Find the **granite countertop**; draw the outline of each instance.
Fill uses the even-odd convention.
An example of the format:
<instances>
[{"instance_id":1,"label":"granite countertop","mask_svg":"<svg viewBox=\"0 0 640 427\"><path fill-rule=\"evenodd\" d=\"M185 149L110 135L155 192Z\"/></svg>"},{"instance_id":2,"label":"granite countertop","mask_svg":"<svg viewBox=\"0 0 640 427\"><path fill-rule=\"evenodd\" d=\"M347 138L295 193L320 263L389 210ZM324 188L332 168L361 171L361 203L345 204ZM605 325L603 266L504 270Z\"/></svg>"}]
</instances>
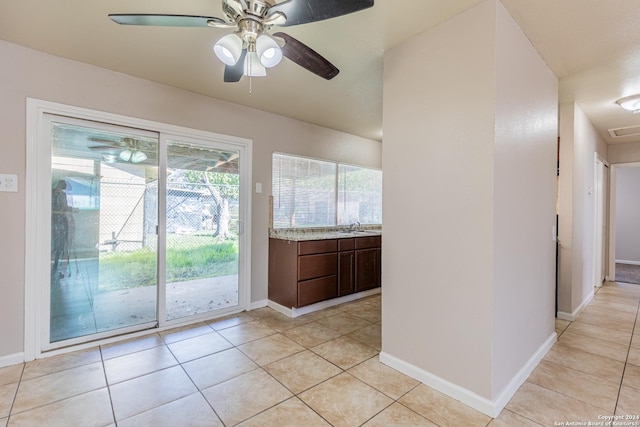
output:
<instances>
[{"instance_id":1,"label":"granite countertop","mask_svg":"<svg viewBox=\"0 0 640 427\"><path fill-rule=\"evenodd\" d=\"M269 229L269 237L283 240L296 241L318 240L337 239L357 237L380 236L382 232L381 226L362 226L355 230L351 230L347 227L330 227L306 228Z\"/></svg>"}]
</instances>

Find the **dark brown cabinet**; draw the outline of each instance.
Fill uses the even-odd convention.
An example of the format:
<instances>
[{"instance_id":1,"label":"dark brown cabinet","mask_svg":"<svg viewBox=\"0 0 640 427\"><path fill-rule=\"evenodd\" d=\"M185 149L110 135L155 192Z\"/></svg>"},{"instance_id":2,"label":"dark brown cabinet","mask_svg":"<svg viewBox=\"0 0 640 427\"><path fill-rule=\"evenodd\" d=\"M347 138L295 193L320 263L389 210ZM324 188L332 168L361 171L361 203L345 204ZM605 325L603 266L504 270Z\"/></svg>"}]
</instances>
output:
<instances>
[{"instance_id":1,"label":"dark brown cabinet","mask_svg":"<svg viewBox=\"0 0 640 427\"><path fill-rule=\"evenodd\" d=\"M339 251L338 256L338 295L341 296L356 292L355 291L355 239L352 238L338 240L338 247Z\"/></svg>"},{"instance_id":2,"label":"dark brown cabinet","mask_svg":"<svg viewBox=\"0 0 640 427\"><path fill-rule=\"evenodd\" d=\"M269 243L269 281L268 285L269 299L286 307L299 307L369 289L380 286L380 266L381 236L368 236L351 238L304 241L292 241L270 238Z\"/></svg>"},{"instance_id":3,"label":"dark brown cabinet","mask_svg":"<svg viewBox=\"0 0 640 427\"><path fill-rule=\"evenodd\" d=\"M355 291L358 292L374 288L379 287L381 283L381 236L370 236L356 239L355 244Z\"/></svg>"}]
</instances>

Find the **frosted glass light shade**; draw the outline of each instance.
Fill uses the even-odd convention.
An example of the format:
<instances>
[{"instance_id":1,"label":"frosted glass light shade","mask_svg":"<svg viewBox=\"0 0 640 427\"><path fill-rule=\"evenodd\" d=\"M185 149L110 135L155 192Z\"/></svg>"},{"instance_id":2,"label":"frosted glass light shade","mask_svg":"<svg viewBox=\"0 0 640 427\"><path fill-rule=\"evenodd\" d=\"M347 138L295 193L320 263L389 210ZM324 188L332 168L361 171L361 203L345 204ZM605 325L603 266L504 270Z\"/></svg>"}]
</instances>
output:
<instances>
[{"instance_id":1,"label":"frosted glass light shade","mask_svg":"<svg viewBox=\"0 0 640 427\"><path fill-rule=\"evenodd\" d=\"M244 75L254 77L262 77L266 76L266 69L261 63L256 52L248 52L245 59L244 70Z\"/></svg>"},{"instance_id":2,"label":"frosted glass light shade","mask_svg":"<svg viewBox=\"0 0 640 427\"><path fill-rule=\"evenodd\" d=\"M256 42L256 52L262 65L265 67L270 68L275 66L279 64L282 59L282 53L281 49L277 43L272 38L267 35L263 35L259 36Z\"/></svg>"},{"instance_id":3,"label":"frosted glass light shade","mask_svg":"<svg viewBox=\"0 0 640 427\"><path fill-rule=\"evenodd\" d=\"M147 160L147 156L144 152L140 151L135 151L131 156L131 162L134 163L140 163L146 160Z\"/></svg>"},{"instance_id":4,"label":"frosted glass light shade","mask_svg":"<svg viewBox=\"0 0 640 427\"><path fill-rule=\"evenodd\" d=\"M119 155L120 159L124 161L128 161L130 160L132 155L132 151L127 149L121 151Z\"/></svg>"},{"instance_id":5,"label":"frosted glass light shade","mask_svg":"<svg viewBox=\"0 0 640 427\"><path fill-rule=\"evenodd\" d=\"M242 52L242 41L239 36L235 34L229 34L223 37L215 43L213 50L216 55L221 61L227 65L235 65L240 57Z\"/></svg>"},{"instance_id":6,"label":"frosted glass light shade","mask_svg":"<svg viewBox=\"0 0 640 427\"><path fill-rule=\"evenodd\" d=\"M640 94L634 95L623 98L616 101L617 104L622 108L629 111L636 113L640 112Z\"/></svg>"}]
</instances>

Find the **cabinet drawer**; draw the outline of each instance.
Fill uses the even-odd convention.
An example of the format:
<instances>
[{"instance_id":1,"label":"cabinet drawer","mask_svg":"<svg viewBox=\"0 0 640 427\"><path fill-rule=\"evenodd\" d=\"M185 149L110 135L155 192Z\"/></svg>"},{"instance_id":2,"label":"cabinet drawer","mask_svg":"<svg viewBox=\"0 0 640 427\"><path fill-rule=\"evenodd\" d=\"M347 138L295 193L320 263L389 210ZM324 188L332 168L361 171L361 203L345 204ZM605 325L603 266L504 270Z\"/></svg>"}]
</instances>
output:
<instances>
[{"instance_id":1,"label":"cabinet drawer","mask_svg":"<svg viewBox=\"0 0 640 427\"><path fill-rule=\"evenodd\" d=\"M332 276L309 280L298 283L298 307L311 304L333 298L337 297L337 284L336 275Z\"/></svg>"},{"instance_id":2,"label":"cabinet drawer","mask_svg":"<svg viewBox=\"0 0 640 427\"><path fill-rule=\"evenodd\" d=\"M337 251L337 241L334 239L330 239L328 240L321 240L305 241L299 242L298 250L298 254L300 255L317 254Z\"/></svg>"},{"instance_id":3,"label":"cabinet drawer","mask_svg":"<svg viewBox=\"0 0 640 427\"><path fill-rule=\"evenodd\" d=\"M354 250L355 246L355 239L353 238L348 238L344 239L339 239L338 242L338 250L341 251L345 251Z\"/></svg>"},{"instance_id":4,"label":"cabinet drawer","mask_svg":"<svg viewBox=\"0 0 640 427\"><path fill-rule=\"evenodd\" d=\"M365 237L359 237L355 239L355 249L360 249L377 248L381 247L381 236L369 236Z\"/></svg>"},{"instance_id":5,"label":"cabinet drawer","mask_svg":"<svg viewBox=\"0 0 640 427\"><path fill-rule=\"evenodd\" d=\"M298 280L301 281L326 276L335 275L337 270L337 252L332 252L334 253L300 256L298 259Z\"/></svg>"}]
</instances>

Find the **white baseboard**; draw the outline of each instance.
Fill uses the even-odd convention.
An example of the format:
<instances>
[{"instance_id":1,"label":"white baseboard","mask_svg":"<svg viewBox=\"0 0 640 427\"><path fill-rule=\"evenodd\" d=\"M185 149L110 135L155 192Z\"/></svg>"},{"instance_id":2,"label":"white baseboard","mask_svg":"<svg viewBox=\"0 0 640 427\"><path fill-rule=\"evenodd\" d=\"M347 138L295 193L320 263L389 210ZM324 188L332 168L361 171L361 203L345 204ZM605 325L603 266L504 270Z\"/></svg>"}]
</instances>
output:
<instances>
[{"instance_id":1,"label":"white baseboard","mask_svg":"<svg viewBox=\"0 0 640 427\"><path fill-rule=\"evenodd\" d=\"M266 300L262 300L250 303L249 311L256 310L256 309L263 308L268 306L268 300L264 299Z\"/></svg>"},{"instance_id":2,"label":"white baseboard","mask_svg":"<svg viewBox=\"0 0 640 427\"><path fill-rule=\"evenodd\" d=\"M463 387L457 385L420 368L408 363L385 352L381 352L379 358L381 362L421 382L426 385L451 397L493 418L497 417L542 359L556 341L557 337L555 331L542 345L512 379L494 401L485 398Z\"/></svg>"},{"instance_id":3,"label":"white baseboard","mask_svg":"<svg viewBox=\"0 0 640 427\"><path fill-rule=\"evenodd\" d=\"M621 264L636 265L640 265L640 261L624 260L620 260L616 259L615 262L616 263Z\"/></svg>"},{"instance_id":4,"label":"white baseboard","mask_svg":"<svg viewBox=\"0 0 640 427\"><path fill-rule=\"evenodd\" d=\"M498 396L494 401L494 415L486 414L496 418L513 397L520 387L527 379L542 360L547 353L557 341L557 334L554 330L552 334L539 348L512 379L502 392Z\"/></svg>"},{"instance_id":5,"label":"white baseboard","mask_svg":"<svg viewBox=\"0 0 640 427\"><path fill-rule=\"evenodd\" d=\"M369 290L324 301L300 308L289 308L270 300L268 302L268 306L277 311L289 317L293 318L344 303L367 297L381 293L381 288L374 288L376 289Z\"/></svg>"},{"instance_id":6,"label":"white baseboard","mask_svg":"<svg viewBox=\"0 0 640 427\"><path fill-rule=\"evenodd\" d=\"M559 311L558 312L556 317L561 320L571 321L571 322L575 321L580 312L589 304L594 297L594 293L592 290L587 297L582 303L579 307L578 307L571 313Z\"/></svg>"},{"instance_id":7,"label":"white baseboard","mask_svg":"<svg viewBox=\"0 0 640 427\"><path fill-rule=\"evenodd\" d=\"M25 360L25 356L24 352L21 352L0 357L0 368L13 365L19 364L24 362Z\"/></svg>"}]
</instances>

